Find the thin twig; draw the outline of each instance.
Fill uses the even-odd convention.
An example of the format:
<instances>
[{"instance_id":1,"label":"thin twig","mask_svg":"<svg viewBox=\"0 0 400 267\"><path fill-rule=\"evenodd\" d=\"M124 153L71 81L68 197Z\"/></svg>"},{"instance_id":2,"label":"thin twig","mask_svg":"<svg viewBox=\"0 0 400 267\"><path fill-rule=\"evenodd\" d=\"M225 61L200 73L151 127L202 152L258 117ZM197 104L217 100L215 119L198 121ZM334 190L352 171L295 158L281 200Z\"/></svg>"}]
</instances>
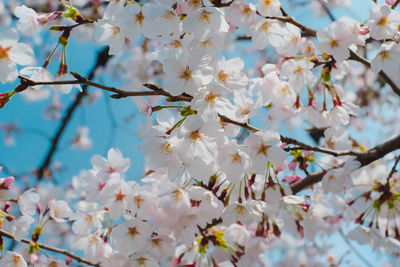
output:
<instances>
[{"instance_id":1,"label":"thin twig","mask_svg":"<svg viewBox=\"0 0 400 267\"><path fill-rule=\"evenodd\" d=\"M84 263L91 266L99 266L101 265L97 263L95 264L88 260L78 256L72 253L67 250L54 247L44 244L40 243L36 243L30 240L26 239L22 239L18 240L12 235L8 232L4 230L0 229L0 236L3 236L13 240L18 241L31 245L31 244L39 246L42 249L44 249L58 253L63 254L78 261L79 262Z\"/></svg>"},{"instance_id":2,"label":"thin twig","mask_svg":"<svg viewBox=\"0 0 400 267\"><path fill-rule=\"evenodd\" d=\"M387 178L387 182L389 182L390 179L396 171L396 168L400 160L400 153L395 159L395 161L391 170Z\"/></svg>"},{"instance_id":3,"label":"thin twig","mask_svg":"<svg viewBox=\"0 0 400 267\"><path fill-rule=\"evenodd\" d=\"M398 136L383 143L377 146L357 155L355 160L359 161L361 164L360 168L369 164L374 161L379 159L392 152L400 148L400 134ZM291 187L293 194L294 194L312 185L321 181L326 171L315 173L309 175L302 180L292 185Z\"/></svg>"},{"instance_id":4,"label":"thin twig","mask_svg":"<svg viewBox=\"0 0 400 267\"><path fill-rule=\"evenodd\" d=\"M356 255L365 265L369 267L373 267L363 256L360 252L359 253L346 237L342 231L343 230L339 230L339 233L343 239L350 248Z\"/></svg>"},{"instance_id":5,"label":"thin twig","mask_svg":"<svg viewBox=\"0 0 400 267\"><path fill-rule=\"evenodd\" d=\"M268 16L264 17L263 15L264 18L273 20L277 20L283 22L291 23L291 24L296 26L301 30L302 30L305 35L312 37L316 37L316 31L300 23L290 16ZM388 84L389 84L393 91L396 95L400 96L400 89L386 73L382 71L381 71L377 74ZM357 61L369 68L371 67L371 63L366 59L349 49L350 53L350 57L347 59ZM258 12L256 13L261 16Z\"/></svg>"},{"instance_id":6,"label":"thin twig","mask_svg":"<svg viewBox=\"0 0 400 267\"><path fill-rule=\"evenodd\" d=\"M83 84L89 86L95 87L106 91L114 93L111 97L117 99L128 97L143 96L165 96L169 98L169 101L183 101L190 102L193 98L192 96L184 95L174 96L162 89L154 85L150 84L143 84L148 88L152 89L154 91L126 91L113 87L108 86L98 83L92 81L88 79L83 77L77 73L71 71L71 74L78 80L56 81L35 81L23 76L18 76L21 80L21 84L28 84L28 86L45 85L60 85ZM22 87L18 86L18 93L24 90L28 87L24 86Z\"/></svg>"},{"instance_id":7,"label":"thin twig","mask_svg":"<svg viewBox=\"0 0 400 267\"><path fill-rule=\"evenodd\" d=\"M47 172L52 160L52 158L57 149L59 142L64 131L71 120L74 112L80 104L82 100L87 94L87 85L85 84L82 88L82 92L78 93L73 103L69 107L66 112L52 140L51 146L48 151L42 163L38 169L37 174L38 180L41 180L46 172ZM93 79L95 75L96 70L100 67L104 66L108 61L110 57L108 54L108 47L97 54L97 60L89 75L89 79ZM22 86L22 79L21 84Z\"/></svg>"},{"instance_id":8,"label":"thin twig","mask_svg":"<svg viewBox=\"0 0 400 267\"><path fill-rule=\"evenodd\" d=\"M289 137L283 136L281 134L280 139L283 143L295 145L297 146L293 148L289 148L286 150L292 150L296 149L307 150L329 154L336 157L349 155L356 156L360 154L360 153L348 150L344 151L337 151L321 147L319 147L308 145L297 140ZM261 130L252 126L247 123L244 123L233 120L223 115L219 114L219 118L220 118L222 122L231 124L239 126L252 132L262 131Z\"/></svg>"}]
</instances>

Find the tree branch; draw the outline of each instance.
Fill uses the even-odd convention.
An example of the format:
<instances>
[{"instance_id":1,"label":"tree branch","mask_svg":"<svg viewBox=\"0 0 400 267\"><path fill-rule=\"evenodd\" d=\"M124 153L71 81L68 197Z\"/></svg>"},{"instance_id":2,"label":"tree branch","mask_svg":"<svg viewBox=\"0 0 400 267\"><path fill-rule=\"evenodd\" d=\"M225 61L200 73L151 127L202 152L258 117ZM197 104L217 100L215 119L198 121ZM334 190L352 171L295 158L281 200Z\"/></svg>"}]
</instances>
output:
<instances>
[{"instance_id":1,"label":"tree branch","mask_svg":"<svg viewBox=\"0 0 400 267\"><path fill-rule=\"evenodd\" d=\"M361 167L365 166L376 160L380 159L389 153L394 151L400 148L400 135L383 143L365 152L361 153L357 155L355 160L359 161L361 163ZM326 171L311 174L302 180L298 182L291 186L292 192L295 194L309 186L310 186L321 181Z\"/></svg>"},{"instance_id":2,"label":"tree branch","mask_svg":"<svg viewBox=\"0 0 400 267\"><path fill-rule=\"evenodd\" d=\"M351 155L355 156L360 155L360 153L348 150L344 151L337 151L321 147L319 147L308 145L297 140L292 138L280 135L280 140L285 143L288 144L296 145L298 147L290 148L285 149L288 150L292 150L296 149L307 150L329 154L333 156L340 156ZM261 130L250 125L246 123L242 123L237 121L235 121L223 115L219 114L219 118L220 118L222 122L231 124L239 126L252 132L262 131Z\"/></svg>"},{"instance_id":3,"label":"tree branch","mask_svg":"<svg viewBox=\"0 0 400 267\"><path fill-rule=\"evenodd\" d=\"M316 31L296 21L293 17L289 16L267 16L263 18L274 20L278 20L278 21L290 23L296 26L303 31L304 34L311 37L316 37ZM382 71L381 71L377 74L388 84L389 84L393 91L396 95L400 96L400 89L386 73ZM350 53L350 57L347 59L357 61L369 68L371 67L371 63L366 59L349 49ZM261 16L258 12L256 13Z\"/></svg>"},{"instance_id":4,"label":"tree branch","mask_svg":"<svg viewBox=\"0 0 400 267\"><path fill-rule=\"evenodd\" d=\"M87 85L85 84L82 88L82 92L79 92L76 97L74 102L70 105L65 114L54 136L52 139L52 143L42 163L38 169L37 174L38 180L41 180L44 176L45 172L48 171L48 167L50 166L53 156L56 150L61 137L72 117L74 112L80 104L82 100L87 94ZM96 71L100 67L106 64L110 57L108 54L108 47L97 54L97 60L95 65L91 71L89 75L89 79L93 79Z\"/></svg>"},{"instance_id":5,"label":"tree branch","mask_svg":"<svg viewBox=\"0 0 400 267\"><path fill-rule=\"evenodd\" d=\"M107 91L114 93L111 97L117 99L128 97L143 96L165 96L169 98L168 101L174 102L175 101L184 101L189 102L194 98L191 96L182 94L178 96L174 96L162 89L152 84L144 84L143 86L153 90L151 91L126 91L113 87L108 86L98 83L92 81L88 79L83 77L77 73L71 71L71 74L78 80L54 81L35 81L23 76L18 76L20 77L22 86L18 86L18 93L26 89L30 86L43 85L64 85L81 84L98 88Z\"/></svg>"},{"instance_id":6,"label":"tree branch","mask_svg":"<svg viewBox=\"0 0 400 267\"><path fill-rule=\"evenodd\" d=\"M78 261L79 262L84 263L91 266L100 266L100 264L96 264L91 262L88 260L78 256L72 253L67 250L54 247L44 244L40 243L36 243L30 240L26 239L21 239L20 242L25 243L30 245L33 244L38 246L42 249L44 249L58 253L63 254ZM3 236L16 241L15 237L8 232L2 229L0 229L0 236Z\"/></svg>"}]
</instances>

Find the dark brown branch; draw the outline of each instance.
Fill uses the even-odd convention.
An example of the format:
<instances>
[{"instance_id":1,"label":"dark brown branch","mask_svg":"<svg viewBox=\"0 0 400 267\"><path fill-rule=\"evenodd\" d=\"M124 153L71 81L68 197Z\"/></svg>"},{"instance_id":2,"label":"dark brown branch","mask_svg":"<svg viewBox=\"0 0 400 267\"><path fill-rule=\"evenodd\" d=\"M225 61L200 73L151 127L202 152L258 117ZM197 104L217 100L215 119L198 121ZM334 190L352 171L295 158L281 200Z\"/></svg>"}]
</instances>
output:
<instances>
[{"instance_id":1,"label":"dark brown branch","mask_svg":"<svg viewBox=\"0 0 400 267\"><path fill-rule=\"evenodd\" d=\"M380 159L389 153L394 151L400 148L400 135L396 137L367 151L357 155L355 160L359 161L361 163L361 167L365 166L376 160ZM309 186L310 186L321 181L326 171L311 174L302 180L291 186L293 194L295 194Z\"/></svg>"},{"instance_id":2,"label":"dark brown branch","mask_svg":"<svg viewBox=\"0 0 400 267\"><path fill-rule=\"evenodd\" d=\"M277 20L282 22L286 22L292 24L296 26L301 30L302 30L305 35L310 36L316 36L316 31L300 23L290 16L265 16L264 18L273 20ZM260 15L258 12L256 13Z\"/></svg>"},{"instance_id":3,"label":"dark brown branch","mask_svg":"<svg viewBox=\"0 0 400 267\"><path fill-rule=\"evenodd\" d=\"M351 155L355 156L360 155L360 153L348 150L346 151L337 151L321 147L319 147L308 145L297 140L292 138L286 137L281 135L280 140L285 143L288 144L296 145L296 147L292 148L288 148L287 150L299 149L303 150L307 150L324 153L327 154L334 156L340 156ZM219 119L220 118L222 122L231 124L239 126L252 132L262 131L261 130L252 126L247 123L243 123L241 122L235 121L223 115L219 115Z\"/></svg>"},{"instance_id":4,"label":"dark brown branch","mask_svg":"<svg viewBox=\"0 0 400 267\"><path fill-rule=\"evenodd\" d=\"M302 30L304 34L311 37L315 37L316 35L316 31L298 22L293 18L289 16L268 16L263 18L274 20L278 20L278 21L290 23L296 26L301 30ZM381 71L378 74L385 82L389 84L393 91L396 95L400 96L400 89L385 72ZM350 53L350 57L347 59L357 61L369 68L371 67L371 63L366 59L349 49ZM260 15L258 12L256 14Z\"/></svg>"},{"instance_id":5,"label":"dark brown branch","mask_svg":"<svg viewBox=\"0 0 400 267\"><path fill-rule=\"evenodd\" d=\"M113 87L108 86L94 82L88 79L83 77L77 73L71 71L71 74L78 80L54 81L46 81L42 82L38 81L34 81L30 79L23 76L19 76L22 86L18 86L18 93L26 89L30 86L43 85L64 85L81 84L98 88L107 91L114 93L111 97L117 99L128 97L143 96L164 96L168 97L167 101L184 101L189 102L194 98L191 96L182 94L178 96L173 96L165 90L160 88L155 85L151 84L142 85L154 91L126 91Z\"/></svg>"},{"instance_id":6,"label":"dark brown branch","mask_svg":"<svg viewBox=\"0 0 400 267\"><path fill-rule=\"evenodd\" d=\"M377 74L381 75L379 76L390 85L393 91L396 95L400 96L400 88L389 78L385 72L381 71ZM368 68L372 67L371 66L371 63L366 59L364 57L360 56L356 53L350 50L350 55L349 59L352 60L358 61L359 62L366 66Z\"/></svg>"},{"instance_id":7,"label":"dark brown branch","mask_svg":"<svg viewBox=\"0 0 400 267\"><path fill-rule=\"evenodd\" d=\"M45 249L54 252L58 253L63 254L78 261L79 262L84 263L91 266L101 266L98 264L93 263L88 260L78 256L74 254L67 250L54 247L44 244L40 243L36 243L30 240L26 239L21 239L20 242L25 243L31 245L31 244L39 246L41 249ZM3 236L13 240L17 241L19 241L15 239L13 235L12 235L8 232L4 230L0 229L0 236Z\"/></svg>"},{"instance_id":8,"label":"dark brown branch","mask_svg":"<svg viewBox=\"0 0 400 267\"><path fill-rule=\"evenodd\" d=\"M78 93L73 103L69 107L66 112L52 140L51 146L48 151L42 163L38 169L37 174L38 180L41 180L44 176L45 172L47 172L52 160L52 158L56 150L61 137L72 117L74 112L80 104L82 100L87 94L87 85L85 84L82 88L82 92ZM110 57L108 54L108 48L103 50L97 54L97 60L95 65L91 71L89 75L89 79L93 79L96 71L100 67L106 64Z\"/></svg>"},{"instance_id":9,"label":"dark brown branch","mask_svg":"<svg viewBox=\"0 0 400 267\"><path fill-rule=\"evenodd\" d=\"M296 145L297 147L287 149L290 150L300 149L303 150L308 150L328 154L336 157L349 155L356 156L360 155L360 153L349 150L341 151L337 151L329 149L322 147L317 147L308 145L297 140L289 137L281 136L281 141L286 143L289 144Z\"/></svg>"},{"instance_id":10,"label":"dark brown branch","mask_svg":"<svg viewBox=\"0 0 400 267\"><path fill-rule=\"evenodd\" d=\"M387 177L387 181L388 183L390 179L396 171L397 166L400 160L400 155L398 155L395 159L395 161L389 174Z\"/></svg>"}]
</instances>

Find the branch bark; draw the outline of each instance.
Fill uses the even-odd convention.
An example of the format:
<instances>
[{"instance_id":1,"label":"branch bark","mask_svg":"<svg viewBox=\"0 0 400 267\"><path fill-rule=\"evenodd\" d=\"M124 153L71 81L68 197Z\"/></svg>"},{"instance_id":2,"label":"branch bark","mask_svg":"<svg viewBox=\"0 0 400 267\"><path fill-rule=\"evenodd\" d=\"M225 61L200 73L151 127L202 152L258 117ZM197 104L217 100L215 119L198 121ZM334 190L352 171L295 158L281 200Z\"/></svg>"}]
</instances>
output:
<instances>
[{"instance_id":1,"label":"branch bark","mask_svg":"<svg viewBox=\"0 0 400 267\"><path fill-rule=\"evenodd\" d=\"M78 93L73 103L69 107L66 112L52 140L51 146L48 151L44 159L37 172L37 177L40 181L44 176L45 172L47 172L52 160L53 156L56 151L61 137L63 133L70 121L75 111L80 104L82 100L87 94L87 89L88 85L85 84L82 88L82 92ZM97 60L95 65L91 71L89 75L89 79L93 79L96 71L99 67L104 66L108 61L110 57L108 54L108 47L97 54Z\"/></svg>"},{"instance_id":2,"label":"branch bark","mask_svg":"<svg viewBox=\"0 0 400 267\"><path fill-rule=\"evenodd\" d=\"M312 37L316 37L316 31L300 23L290 16L267 16L263 18L274 20L277 20L282 22L286 22L296 26L301 30L302 30L305 35ZM392 89L393 92L398 96L400 96L400 89L386 73L382 71L381 70L378 74ZM350 57L347 59L360 62L368 68L372 67L371 66L371 63L365 58L359 55L353 51L349 49L350 53ZM258 12L256 13L260 15Z\"/></svg>"},{"instance_id":3,"label":"branch bark","mask_svg":"<svg viewBox=\"0 0 400 267\"><path fill-rule=\"evenodd\" d=\"M153 91L126 91L113 87L108 86L94 82L88 79L83 77L77 73L71 71L71 74L78 80L56 81L45 81L43 82L39 81L35 81L23 76L19 76L22 86L20 84L15 91L22 92L30 86L45 85L52 85L81 84L94 87L110 92L115 93L110 97L117 99L129 97L142 96L166 96L170 102L183 101L190 102L193 98L192 96L184 94L178 96L174 96L162 89L152 84L144 84L144 86L152 90Z\"/></svg>"},{"instance_id":4,"label":"branch bark","mask_svg":"<svg viewBox=\"0 0 400 267\"><path fill-rule=\"evenodd\" d=\"M389 153L394 151L400 148L400 135L383 143L365 152L360 153L356 156L356 160L360 162L362 167L367 165L383 157ZM326 171L311 174L302 180L298 182L291 186L293 194L295 194L309 186L310 186L321 181Z\"/></svg>"},{"instance_id":5,"label":"branch bark","mask_svg":"<svg viewBox=\"0 0 400 267\"><path fill-rule=\"evenodd\" d=\"M36 243L30 240L26 239L17 240L15 237L8 232L4 230L0 229L0 236L7 237L7 238L27 244L33 244L38 246L42 249L44 249L61 254L65 255L78 261L79 262L84 263L91 266L100 266L100 264L94 263L88 260L78 256L74 254L67 250L54 247L44 244L40 243Z\"/></svg>"}]
</instances>

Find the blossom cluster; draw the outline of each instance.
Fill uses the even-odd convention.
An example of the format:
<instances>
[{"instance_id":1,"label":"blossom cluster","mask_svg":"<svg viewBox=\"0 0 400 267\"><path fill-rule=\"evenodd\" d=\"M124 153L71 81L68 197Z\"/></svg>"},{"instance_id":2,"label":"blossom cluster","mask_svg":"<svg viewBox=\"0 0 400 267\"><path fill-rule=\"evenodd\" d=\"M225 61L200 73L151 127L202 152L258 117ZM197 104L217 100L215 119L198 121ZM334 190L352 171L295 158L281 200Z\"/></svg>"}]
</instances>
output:
<instances>
[{"instance_id":1,"label":"blossom cluster","mask_svg":"<svg viewBox=\"0 0 400 267\"><path fill-rule=\"evenodd\" d=\"M399 66L400 15L395 1L374 5L364 24L345 16L316 31L301 24L286 14L279 0L254 1L238 0L231 1L171 0L148 1L141 3L129 0L97 1L60 1L59 10L45 13L23 5L15 7L13 13L18 20L15 29L6 26L0 35L0 83L13 82L22 74L21 83L14 91L0 94L0 109L20 92L28 100L40 100L50 95L49 87L57 93L69 94L74 88L82 91L80 82L113 92L118 99L130 92L135 104L146 119L137 134L143 141L140 149L145 157L144 177L133 180L125 175L134 159L125 158L119 149L111 148L106 158L96 154L91 160L92 168L81 172L72 179L72 185L63 198L44 185L20 190L13 177L1 178L0 186L3 205L0 214L2 225L15 240L28 243L28 247L7 251L0 261L0 266L68 266L73 259L86 263L103 266L263 266L268 261L265 254L280 246L295 247L290 257L294 263L303 262L302 256L308 255L306 265L321 265L321 259L310 256L318 249L322 255L327 253L324 247L311 246L318 238L340 231L348 225L347 237L395 256L400 246L400 176L396 169L399 159L380 147L368 152L350 136L349 126L372 100L362 97L363 90L353 91L354 87L379 88L378 74L396 91L400 85ZM74 72L68 73L67 50L71 34L82 28L99 44L109 47L110 63L100 71L120 81L125 91L87 81ZM56 32L60 38L40 67L37 63L32 46L19 41L20 34L27 39L44 31ZM263 60L256 69L245 69L247 62L241 57L224 53L233 46L234 40L249 39L254 53L275 55L276 62ZM63 233L66 237L55 241L81 253L85 259L76 256L65 260L42 256L39 239L52 241L49 232ZM279 134L284 122L287 128L310 125L321 132L320 147L309 146ZM79 127L71 144L77 149L89 149L92 145L87 127ZM347 6L350 1L332 1L325 6L321 0L312 7L318 13L325 12L334 5ZM55 80L48 69L49 63L57 60L56 50L62 48L60 63ZM305 194L298 194L297 186L311 178L313 187ZM60 110L59 98L55 93L49 113ZM326 165L319 174L309 172L316 162ZM261 130L249 124L264 117L265 125ZM95 19L86 19L87 5L95 10ZM375 51L370 62L359 54L363 51ZM341 260L328 257L323 264L338 265ZM382 153L381 158L370 159L376 153ZM315 152L329 154L321 159ZM149 88L155 93L142 93ZM19 71L17 65L27 66Z\"/></svg>"}]
</instances>

